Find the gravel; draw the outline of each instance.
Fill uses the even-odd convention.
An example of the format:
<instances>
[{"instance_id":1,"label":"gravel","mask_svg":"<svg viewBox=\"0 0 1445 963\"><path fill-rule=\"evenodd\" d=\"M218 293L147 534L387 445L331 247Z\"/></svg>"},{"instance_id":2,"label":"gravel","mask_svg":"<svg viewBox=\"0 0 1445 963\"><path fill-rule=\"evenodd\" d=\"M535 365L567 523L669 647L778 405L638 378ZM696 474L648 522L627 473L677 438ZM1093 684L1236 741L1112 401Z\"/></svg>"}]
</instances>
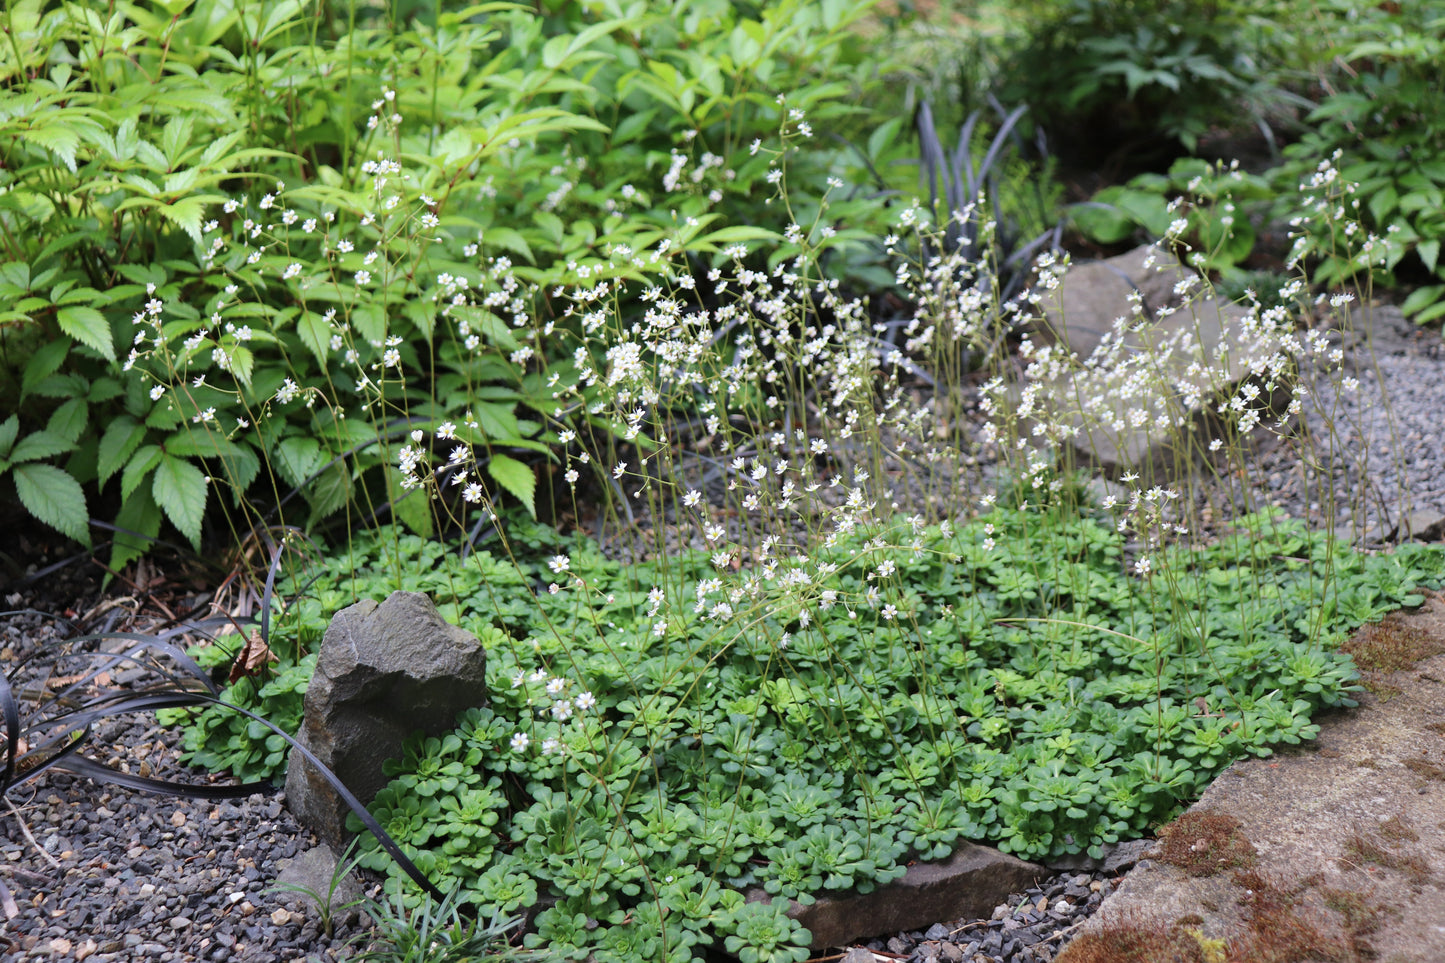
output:
<instances>
[{"instance_id":1,"label":"gravel","mask_svg":"<svg viewBox=\"0 0 1445 963\"><path fill-rule=\"evenodd\" d=\"M952 921L933 925L924 930L903 932L860 945L870 955L862 956L855 950L843 957L843 963L871 963L877 954L909 963L992 963L997 960L1012 963L1049 963L1059 953L1069 937L1117 886L1122 877L1107 874L1073 873L1051 877L1025 892L1013 894L986 919Z\"/></svg>"},{"instance_id":2,"label":"gravel","mask_svg":"<svg viewBox=\"0 0 1445 963\"><path fill-rule=\"evenodd\" d=\"M0 880L13 894L16 916L0 919L0 956L7 960L188 961L262 961L329 960L361 931L359 913L337 912L332 936L322 932L320 915L307 895L271 889L287 860L317 844L294 820L277 793L221 802L139 793L52 771L12 789L0 810ZM121 717L98 727L89 754L138 774L199 781L176 762L177 732L156 726L152 717ZM38 609L66 613L80 627L101 597L97 581L75 565L28 585L3 590L6 609ZM32 611L0 617L0 657L8 667L39 644L63 636L61 625Z\"/></svg>"},{"instance_id":3,"label":"gravel","mask_svg":"<svg viewBox=\"0 0 1445 963\"><path fill-rule=\"evenodd\" d=\"M328 937L310 897L272 889L285 861L315 846L274 795L222 802L189 800L109 788L63 774L49 773L14 790L0 816L0 880L13 892L18 914L0 922L0 956L10 960L153 960L164 963L210 960L339 960L364 932L359 914L340 914L336 931ZM1445 518L1445 448L1441 442L1441 398L1445 398L1445 363L1438 338L1387 318L1373 330L1375 362L1354 346L1358 390L1333 396L1323 384L1317 389L1350 455L1327 464L1312 478L1298 470L1299 452L1286 443L1263 456L1260 496L1299 517L1321 502L1316 485L1322 477L1331 480L1341 503L1336 524L1383 538L1400 518L1412 518L1417 532L1431 520ZM852 951L847 963L870 959L1030 963L1052 960L1072 932L1116 886L1118 866L1106 871L1065 872L1007 900L989 919L945 921L923 930L882 937ZM76 565L3 590L6 607L63 612L78 620L102 598L96 579ZM115 747L115 757L162 770L174 769L177 734L143 720L119 722L98 734L97 744ZM0 657L8 663L58 632L54 621L30 614L0 617ZM51 560L41 547L12 539L11 548L42 568ZM1307 412L1305 426L1318 436L1329 424ZM1388 391L1390 418L1378 400ZM1381 507L1388 508L1389 522L1378 521Z\"/></svg>"}]
</instances>

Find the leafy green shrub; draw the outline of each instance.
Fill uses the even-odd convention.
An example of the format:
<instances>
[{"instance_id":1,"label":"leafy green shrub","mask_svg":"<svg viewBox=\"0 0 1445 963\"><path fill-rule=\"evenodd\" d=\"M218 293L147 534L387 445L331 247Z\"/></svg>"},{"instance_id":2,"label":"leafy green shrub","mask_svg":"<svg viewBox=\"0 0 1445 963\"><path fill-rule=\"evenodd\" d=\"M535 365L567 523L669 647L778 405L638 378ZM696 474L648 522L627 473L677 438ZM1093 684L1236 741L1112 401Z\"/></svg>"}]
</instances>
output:
<instances>
[{"instance_id":1,"label":"leafy green shrub","mask_svg":"<svg viewBox=\"0 0 1445 963\"><path fill-rule=\"evenodd\" d=\"M1022 5L1023 37L1001 68L1005 101L1029 105L1034 121L1048 130L1056 148L1072 164L1090 164L1112 158L1136 169L1182 148L1192 153L1212 126L1237 124L1242 104L1262 104L1280 93L1253 55L1247 5L1229 0L1060 0L1036 0Z\"/></svg>"},{"instance_id":2,"label":"leafy green shrub","mask_svg":"<svg viewBox=\"0 0 1445 963\"><path fill-rule=\"evenodd\" d=\"M1329 0L1318 5L1319 20L1311 23L1306 41L1322 74L1323 99L1306 119L1311 128L1286 151L1287 162L1277 172L1282 183L1295 183L1325 162L1317 177L1336 169L1341 180L1358 186L1337 200L1378 239L1377 249L1364 262L1328 230L1326 212L1313 212L1299 222L1300 252L1310 258L1313 279L1324 284L1366 276L1392 283L1397 271L1408 266L1428 280L1405 300L1403 309L1421 323L1445 316L1445 264L1440 257L1445 231L1445 131L1439 120L1445 105L1438 68L1445 53L1445 3L1435 2L1365 5ZM1329 43L1325 48L1314 47L1322 39Z\"/></svg>"},{"instance_id":3,"label":"leafy green shrub","mask_svg":"<svg viewBox=\"0 0 1445 963\"><path fill-rule=\"evenodd\" d=\"M1074 227L1085 237L1100 244L1147 243L1167 235L1183 243L1194 266L1229 277L1253 253L1257 237L1253 217L1276 196L1265 178L1242 171L1237 162L1221 166L1196 158L1181 158L1171 165L1167 175L1148 173L1137 175L1125 184L1107 187L1096 193L1090 201L1073 205L1069 210Z\"/></svg>"},{"instance_id":4,"label":"leafy green shrub","mask_svg":"<svg viewBox=\"0 0 1445 963\"><path fill-rule=\"evenodd\" d=\"M816 211L846 155L842 149L800 136L791 147L796 210L768 207L770 161L754 144L786 123L846 128L852 82L871 75L849 26L867 6L840 1L746 5L704 0L685 12L666 5L555 2L533 8L501 3L394 24L353 6L350 19L311 15L295 0L181 10L139 3L103 16L81 5L22 0L6 9L7 42L0 50L0 205L5 405L17 413L7 467L21 502L36 518L87 544L92 514L115 519L114 570L141 553L167 520L194 546L211 511L245 515L251 498L277 505L299 490L313 524L347 507L392 514L425 531L431 515L402 489L391 449L414 424L464 423L487 451L480 471L497 492L535 510L535 463L554 441L544 424L556 413L539 356L512 333L515 319L542 316L566 325L549 287L666 238L679 265ZM866 220L871 203L836 197L835 212ZM852 227L826 240L839 249L864 235ZM421 375L407 383L392 375L403 360ZM229 485L231 499L211 498L212 481ZM707 231L724 216L736 226Z\"/></svg>"}]
</instances>

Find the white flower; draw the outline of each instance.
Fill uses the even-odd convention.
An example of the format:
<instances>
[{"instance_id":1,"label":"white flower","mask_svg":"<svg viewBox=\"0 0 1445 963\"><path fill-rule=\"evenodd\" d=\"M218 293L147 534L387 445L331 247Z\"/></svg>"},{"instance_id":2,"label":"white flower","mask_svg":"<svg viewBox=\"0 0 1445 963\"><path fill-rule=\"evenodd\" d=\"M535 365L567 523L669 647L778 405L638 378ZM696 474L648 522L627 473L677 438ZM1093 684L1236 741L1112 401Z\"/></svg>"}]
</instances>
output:
<instances>
[{"instance_id":1,"label":"white flower","mask_svg":"<svg viewBox=\"0 0 1445 963\"><path fill-rule=\"evenodd\" d=\"M552 557L548 562L548 566L553 573L560 574L570 569L570 557L564 554L560 554Z\"/></svg>"},{"instance_id":2,"label":"white flower","mask_svg":"<svg viewBox=\"0 0 1445 963\"><path fill-rule=\"evenodd\" d=\"M165 394L166 388L162 385L154 385L150 391L150 396L153 401L157 401Z\"/></svg>"},{"instance_id":3,"label":"white flower","mask_svg":"<svg viewBox=\"0 0 1445 963\"><path fill-rule=\"evenodd\" d=\"M575 701L576 708L580 711L585 711L593 708L596 704L596 700L593 694L589 691L584 691L578 695Z\"/></svg>"},{"instance_id":4,"label":"white flower","mask_svg":"<svg viewBox=\"0 0 1445 963\"><path fill-rule=\"evenodd\" d=\"M513 751L522 752L530 745L531 739L526 733L519 732L514 734L510 741L510 746Z\"/></svg>"},{"instance_id":5,"label":"white flower","mask_svg":"<svg viewBox=\"0 0 1445 963\"><path fill-rule=\"evenodd\" d=\"M480 484L474 482L467 484L463 491L463 499L468 502L473 503L478 503L482 501L483 495L483 490Z\"/></svg>"}]
</instances>

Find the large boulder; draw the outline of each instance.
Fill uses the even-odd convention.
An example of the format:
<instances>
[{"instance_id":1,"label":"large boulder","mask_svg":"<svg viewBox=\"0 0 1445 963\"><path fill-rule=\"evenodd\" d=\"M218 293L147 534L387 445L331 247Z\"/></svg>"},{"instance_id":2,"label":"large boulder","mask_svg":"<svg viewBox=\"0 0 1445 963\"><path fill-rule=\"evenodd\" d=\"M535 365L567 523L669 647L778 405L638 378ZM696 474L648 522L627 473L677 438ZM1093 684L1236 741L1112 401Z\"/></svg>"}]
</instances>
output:
<instances>
[{"instance_id":1,"label":"large boulder","mask_svg":"<svg viewBox=\"0 0 1445 963\"><path fill-rule=\"evenodd\" d=\"M369 803L388 781L381 768L384 760L400 757L404 740L417 729L436 736L454 729L459 712L486 704L485 651L476 636L444 621L427 595L397 591L379 605L368 599L338 612L325 632L316 668L305 698L304 722L297 740L319 758L362 803ZM344 826L349 808L315 767L293 750L286 781L286 803L299 820L339 853L350 837Z\"/></svg>"}]
</instances>

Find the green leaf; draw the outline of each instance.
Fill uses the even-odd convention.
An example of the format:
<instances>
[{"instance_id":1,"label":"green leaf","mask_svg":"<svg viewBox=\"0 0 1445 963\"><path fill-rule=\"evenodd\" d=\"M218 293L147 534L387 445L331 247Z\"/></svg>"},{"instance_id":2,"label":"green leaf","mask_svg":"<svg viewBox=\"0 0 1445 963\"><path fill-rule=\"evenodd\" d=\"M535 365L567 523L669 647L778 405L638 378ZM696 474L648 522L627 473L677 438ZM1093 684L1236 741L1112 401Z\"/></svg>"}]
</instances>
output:
<instances>
[{"instance_id":1,"label":"green leaf","mask_svg":"<svg viewBox=\"0 0 1445 963\"><path fill-rule=\"evenodd\" d=\"M47 431L73 444L78 441L88 422L89 411L87 402L79 397L65 402L53 412L47 424Z\"/></svg>"},{"instance_id":2,"label":"green leaf","mask_svg":"<svg viewBox=\"0 0 1445 963\"><path fill-rule=\"evenodd\" d=\"M400 484L400 472L388 465L387 472L388 497L391 499L393 516L402 522L410 531L423 538L431 538L434 530L433 518L430 501L425 491L420 489L403 489Z\"/></svg>"},{"instance_id":3,"label":"green leaf","mask_svg":"<svg viewBox=\"0 0 1445 963\"><path fill-rule=\"evenodd\" d=\"M60 339L49 343L37 349L25 366L21 384L21 400L23 400L37 384L57 371L63 363L71 346L71 341Z\"/></svg>"},{"instance_id":4,"label":"green leaf","mask_svg":"<svg viewBox=\"0 0 1445 963\"><path fill-rule=\"evenodd\" d=\"M198 246L203 241L201 228L205 210L205 202L197 198L184 198L173 203L160 205L159 210L163 216L188 234Z\"/></svg>"},{"instance_id":5,"label":"green leaf","mask_svg":"<svg viewBox=\"0 0 1445 963\"><path fill-rule=\"evenodd\" d=\"M352 482L344 460L322 472L312 483L305 493L312 510L309 522L313 523L341 509L348 503L352 490Z\"/></svg>"},{"instance_id":6,"label":"green leaf","mask_svg":"<svg viewBox=\"0 0 1445 963\"><path fill-rule=\"evenodd\" d=\"M104 315L94 308L76 305L59 308L57 320L62 331L71 337L102 354L106 359L113 362L117 359L110 326Z\"/></svg>"},{"instance_id":7,"label":"green leaf","mask_svg":"<svg viewBox=\"0 0 1445 963\"><path fill-rule=\"evenodd\" d=\"M206 476L194 465L180 457L164 455L156 469L151 490L156 502L175 526L190 542L194 548L199 548L200 530L207 494Z\"/></svg>"},{"instance_id":8,"label":"green leaf","mask_svg":"<svg viewBox=\"0 0 1445 963\"><path fill-rule=\"evenodd\" d=\"M87 506L81 486L67 471L49 464L26 464L15 466L13 474L17 493L22 504L36 519L88 547L90 543Z\"/></svg>"},{"instance_id":9,"label":"green leaf","mask_svg":"<svg viewBox=\"0 0 1445 963\"><path fill-rule=\"evenodd\" d=\"M759 227L743 225L734 225L711 232L697 239L694 243L704 244L709 243L718 245L752 241L775 242L782 240L782 235L775 231Z\"/></svg>"},{"instance_id":10,"label":"green leaf","mask_svg":"<svg viewBox=\"0 0 1445 963\"><path fill-rule=\"evenodd\" d=\"M321 464L321 448L316 439L307 437L291 437L283 440L273 450L273 464L285 480L298 489L303 486L309 477Z\"/></svg>"},{"instance_id":11,"label":"green leaf","mask_svg":"<svg viewBox=\"0 0 1445 963\"><path fill-rule=\"evenodd\" d=\"M111 570L118 573L131 561L144 555L158 535L163 517L152 496L150 489L144 487L135 491L124 502L114 521L115 526L122 531L115 532L110 564Z\"/></svg>"},{"instance_id":12,"label":"green leaf","mask_svg":"<svg viewBox=\"0 0 1445 963\"><path fill-rule=\"evenodd\" d=\"M1416 248L1416 252L1427 269L1433 272L1437 265L1440 252L1441 242L1437 237L1432 239L1421 241Z\"/></svg>"},{"instance_id":13,"label":"green leaf","mask_svg":"<svg viewBox=\"0 0 1445 963\"><path fill-rule=\"evenodd\" d=\"M158 445L148 445L141 448L131 457L122 474L121 483L122 500L128 500L146 476L159 462L163 454Z\"/></svg>"},{"instance_id":14,"label":"green leaf","mask_svg":"<svg viewBox=\"0 0 1445 963\"><path fill-rule=\"evenodd\" d=\"M73 128L59 122L48 126L36 126L22 133L24 139L54 153L73 174L76 170L76 151L80 142L79 133Z\"/></svg>"},{"instance_id":15,"label":"green leaf","mask_svg":"<svg viewBox=\"0 0 1445 963\"><path fill-rule=\"evenodd\" d=\"M0 458L8 458L11 449L18 435L19 427L18 416L13 414L0 425Z\"/></svg>"},{"instance_id":16,"label":"green leaf","mask_svg":"<svg viewBox=\"0 0 1445 963\"><path fill-rule=\"evenodd\" d=\"M1401 304L1401 311L1408 316L1414 316L1445 300L1445 285L1430 285L1416 290Z\"/></svg>"},{"instance_id":17,"label":"green leaf","mask_svg":"<svg viewBox=\"0 0 1445 963\"><path fill-rule=\"evenodd\" d=\"M332 332L330 324L320 315L307 311L297 322L297 331L302 341L312 352L321 364L325 365L329 351L329 343Z\"/></svg>"},{"instance_id":18,"label":"green leaf","mask_svg":"<svg viewBox=\"0 0 1445 963\"><path fill-rule=\"evenodd\" d=\"M520 501L534 519L536 518L535 495L537 482L535 473L531 467L508 456L499 454L493 456L488 465L488 472L502 487Z\"/></svg>"},{"instance_id":19,"label":"green leaf","mask_svg":"<svg viewBox=\"0 0 1445 963\"><path fill-rule=\"evenodd\" d=\"M99 443L97 471L102 484L122 468L145 437L146 429L129 415L120 415L108 425Z\"/></svg>"},{"instance_id":20,"label":"green leaf","mask_svg":"<svg viewBox=\"0 0 1445 963\"><path fill-rule=\"evenodd\" d=\"M1067 211L1076 228L1087 238L1102 244L1115 244L1129 239L1138 228L1137 220L1118 206L1100 201L1092 201L1071 205Z\"/></svg>"},{"instance_id":21,"label":"green leaf","mask_svg":"<svg viewBox=\"0 0 1445 963\"><path fill-rule=\"evenodd\" d=\"M9 456L12 462L29 462L49 458L73 449L76 444L46 430L41 430L29 434L15 445Z\"/></svg>"}]
</instances>

